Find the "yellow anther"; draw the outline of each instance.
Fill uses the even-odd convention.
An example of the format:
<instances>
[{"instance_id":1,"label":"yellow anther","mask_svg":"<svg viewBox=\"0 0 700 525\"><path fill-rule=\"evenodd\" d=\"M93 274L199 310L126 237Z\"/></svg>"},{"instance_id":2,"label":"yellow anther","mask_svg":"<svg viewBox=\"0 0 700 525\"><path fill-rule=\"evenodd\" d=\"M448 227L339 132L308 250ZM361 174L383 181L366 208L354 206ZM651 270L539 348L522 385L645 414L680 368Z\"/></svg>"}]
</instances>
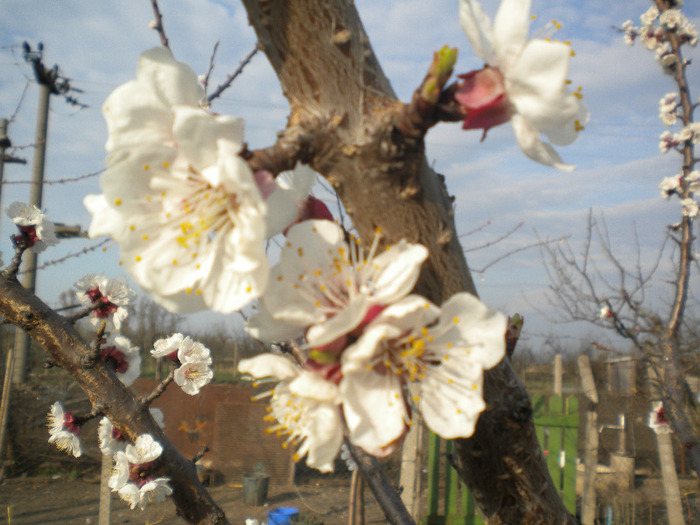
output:
<instances>
[{"instance_id":1,"label":"yellow anther","mask_svg":"<svg viewBox=\"0 0 700 525\"><path fill-rule=\"evenodd\" d=\"M162 164L162 165L164 168L168 168L169 167L169 163L166 161L165 160Z\"/></svg>"},{"instance_id":2,"label":"yellow anther","mask_svg":"<svg viewBox=\"0 0 700 525\"><path fill-rule=\"evenodd\" d=\"M136 262L140 262L142 259L142 257L138 255L136 257L135 255L135 260Z\"/></svg>"},{"instance_id":3,"label":"yellow anther","mask_svg":"<svg viewBox=\"0 0 700 525\"><path fill-rule=\"evenodd\" d=\"M147 171L149 171L150 170L150 166L147 164L144 165L144 170Z\"/></svg>"},{"instance_id":4,"label":"yellow anther","mask_svg":"<svg viewBox=\"0 0 700 525\"><path fill-rule=\"evenodd\" d=\"M122 200L118 198L117 197L114 201L115 205L120 206L122 204Z\"/></svg>"}]
</instances>

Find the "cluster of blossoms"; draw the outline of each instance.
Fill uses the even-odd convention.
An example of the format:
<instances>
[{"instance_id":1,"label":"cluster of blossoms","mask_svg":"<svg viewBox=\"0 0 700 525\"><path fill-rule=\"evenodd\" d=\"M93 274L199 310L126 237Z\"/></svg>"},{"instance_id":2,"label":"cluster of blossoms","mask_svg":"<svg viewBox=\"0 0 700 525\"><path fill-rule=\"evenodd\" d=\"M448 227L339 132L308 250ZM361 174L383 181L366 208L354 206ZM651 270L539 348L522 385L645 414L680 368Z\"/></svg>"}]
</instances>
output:
<instances>
[{"instance_id":1,"label":"cluster of blossoms","mask_svg":"<svg viewBox=\"0 0 700 525\"><path fill-rule=\"evenodd\" d=\"M295 222L306 206L305 198L316 178L309 170L296 174L289 186L279 185L267 171L253 173L240 154L243 150L243 121L234 117L217 115L199 106L205 95L195 74L188 66L175 60L167 48L155 48L141 54L136 79L117 88L106 101L102 109L109 129L107 168L101 179L103 194L87 196L84 203L93 216L89 236L108 234L121 244L122 262L137 282L159 303L172 311L191 312L207 308L226 313L240 309L262 294L267 286L269 270L265 252L265 240Z\"/></svg>"},{"instance_id":2,"label":"cluster of blossoms","mask_svg":"<svg viewBox=\"0 0 700 525\"><path fill-rule=\"evenodd\" d=\"M128 444L126 437L116 428L108 417L103 417L100 421L98 429L98 436L99 448L104 455L114 456L118 452L125 451ZM162 411L157 408L150 408L149 412L161 429L165 427L164 417Z\"/></svg>"},{"instance_id":3,"label":"cluster of blossoms","mask_svg":"<svg viewBox=\"0 0 700 525\"><path fill-rule=\"evenodd\" d=\"M651 6L640 18L641 26L637 27L630 19L624 22L620 29L624 34L625 42L632 46L638 37L643 45L648 49L656 52L657 59L665 72L673 74L681 63L680 58L674 51L669 41L669 36L673 35L679 44L688 44L695 46L698 41L698 32L696 28L683 14L679 9L671 8L660 12L656 6ZM676 2L676 7L682 7L681 2Z\"/></svg>"},{"instance_id":4,"label":"cluster of blossoms","mask_svg":"<svg viewBox=\"0 0 700 525\"><path fill-rule=\"evenodd\" d=\"M571 92L568 78L569 60L573 53L568 43L539 38L527 39L531 20L529 0L502 0L493 23L477 0L460 0L460 21L474 51L486 64L485 68L460 75L461 81L455 93L455 99L460 105L465 116L463 129L484 129L484 134L492 127L511 121L516 139L522 151L531 159L564 171L572 171L576 166L564 163L552 146L540 138L542 134L554 145L563 146L573 142L589 119L589 112L582 100L581 87ZM560 25L554 22L555 29Z\"/></svg>"},{"instance_id":5,"label":"cluster of blossoms","mask_svg":"<svg viewBox=\"0 0 700 525\"><path fill-rule=\"evenodd\" d=\"M210 382L213 378L213 372L210 368L212 361L209 349L202 344L194 341L188 336L178 333L166 338L155 341L151 354L156 359L162 357L170 360L179 365L174 374L174 380L182 389L186 393L190 395L197 395L201 388Z\"/></svg>"},{"instance_id":6,"label":"cluster of blossoms","mask_svg":"<svg viewBox=\"0 0 700 525\"><path fill-rule=\"evenodd\" d=\"M504 355L506 322L504 315L487 309L476 297L465 293L455 295L439 307L416 295L408 295L416 283L422 263L428 254L424 246L402 241L377 254L381 233L366 250L354 237L347 243L344 231L336 223L325 220L308 220L290 228L278 265L272 269L269 290L259 303L260 311L247 324L248 333L266 342L304 338L308 357L301 368L283 356L268 354L241 361L238 370L259 379L269 378L280 382L274 388L257 397L270 397L270 420L274 422L270 430L287 436L286 443L298 445L296 459L306 456L307 464L322 471L331 471L343 439L344 419L350 441L373 455L383 456L398 448L411 423L413 411L418 410L431 430L446 438L469 437L484 406L482 391L482 371L496 365Z\"/></svg>"},{"instance_id":7,"label":"cluster of blossoms","mask_svg":"<svg viewBox=\"0 0 700 525\"><path fill-rule=\"evenodd\" d=\"M658 6L651 6L640 18L642 27L637 27L629 20L624 23L621 28L625 35L625 41L631 46L638 36L647 49L655 50L664 71L668 73L684 72L687 62L683 62L680 55L680 47L685 44L696 46L698 39L698 33L693 24L688 21L678 8L682 7L682 2L675 2L672 8L659 11ZM680 91L664 94L659 103L659 117L665 126L673 126L682 121L683 125L679 132L663 131L659 138L659 149L663 153L673 150L687 156L693 156L692 152L694 145L700 143L700 124L692 121L692 108L688 108L689 102L683 99ZM694 196L700 186L700 173L693 169L694 162L692 166L684 167L682 173L669 177L664 177L658 187L662 196L667 199L675 194L679 199L682 215L691 220L696 218L700 212L698 203Z\"/></svg>"},{"instance_id":8,"label":"cluster of blossoms","mask_svg":"<svg viewBox=\"0 0 700 525\"><path fill-rule=\"evenodd\" d=\"M22 244L36 254L43 252L46 248L57 244L58 240L55 234L55 227L54 223L46 219L45 215L35 206L25 204L21 202L14 202L6 208L6 214L18 227L19 233L11 238L15 244Z\"/></svg>"},{"instance_id":9,"label":"cluster of blossoms","mask_svg":"<svg viewBox=\"0 0 700 525\"><path fill-rule=\"evenodd\" d=\"M680 98L678 93L667 93L660 101L659 106L659 117L665 125L670 126L674 125L677 120L677 110L680 104Z\"/></svg>"},{"instance_id":10,"label":"cluster of blossoms","mask_svg":"<svg viewBox=\"0 0 700 525\"><path fill-rule=\"evenodd\" d=\"M103 275L90 274L84 277L74 285L77 290L76 295L79 301L85 306L93 308L88 318L90 322L94 327L98 328L103 320L106 324L106 330L119 330L128 313L127 307L135 293L121 280L107 278Z\"/></svg>"},{"instance_id":11,"label":"cluster of blossoms","mask_svg":"<svg viewBox=\"0 0 700 525\"><path fill-rule=\"evenodd\" d=\"M134 509L137 505L143 510L148 503L160 502L172 493L172 488L168 485L169 477L156 477L155 473L158 466L157 461L162 453L162 447L149 433L138 436L134 444L127 445L123 451L117 451L114 457L115 463L114 469L109 481L109 487L115 492Z\"/></svg>"}]
</instances>

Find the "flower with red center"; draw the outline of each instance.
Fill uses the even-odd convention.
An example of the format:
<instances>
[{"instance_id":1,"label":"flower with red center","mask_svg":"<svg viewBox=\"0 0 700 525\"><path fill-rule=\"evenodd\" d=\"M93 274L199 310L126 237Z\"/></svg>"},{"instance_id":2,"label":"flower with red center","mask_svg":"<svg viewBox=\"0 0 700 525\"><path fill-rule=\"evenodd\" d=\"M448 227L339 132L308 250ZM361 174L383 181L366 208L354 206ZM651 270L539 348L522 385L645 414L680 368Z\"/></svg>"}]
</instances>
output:
<instances>
[{"instance_id":1,"label":"flower with red center","mask_svg":"<svg viewBox=\"0 0 700 525\"><path fill-rule=\"evenodd\" d=\"M513 109L507 98L503 76L499 69L488 66L481 70L469 72L458 76L463 79L455 93L455 97L462 107L466 114L462 129L484 129L483 139L490 128L507 122L513 116Z\"/></svg>"},{"instance_id":2,"label":"flower with red center","mask_svg":"<svg viewBox=\"0 0 700 525\"><path fill-rule=\"evenodd\" d=\"M568 88L567 74L571 50L565 43L527 37L530 21L530 0L502 0L493 24L477 0L460 0L460 21L475 53L486 62L486 68L459 76L462 80L455 93L455 99L461 106L465 116L464 129L484 129L484 134L491 127L511 121L519 147L531 159L564 171L574 170L574 166L563 162L553 147L539 138L542 133L555 145L567 145L574 141L590 116L582 100L580 89L572 93Z\"/></svg>"},{"instance_id":3,"label":"flower with red center","mask_svg":"<svg viewBox=\"0 0 700 525\"><path fill-rule=\"evenodd\" d=\"M372 244L366 252L358 239L346 242L345 233L339 225L327 220L306 220L290 228L277 265L272 269L270 287L260 302L259 313L248 321L246 328L254 337L269 342L285 340L305 336L310 348L322 348L355 331L382 307L407 295L415 285L423 262L427 257L428 251L424 246L402 240L377 255L380 233L376 234Z\"/></svg>"},{"instance_id":4,"label":"flower with red center","mask_svg":"<svg viewBox=\"0 0 700 525\"><path fill-rule=\"evenodd\" d=\"M367 327L357 342L346 349L342 356L342 379L340 386L343 411L352 443L372 454L381 455L391 452L406 432L411 420L411 405L416 407L431 430L446 439L471 436L480 413L485 407L482 391L483 371L496 365L505 354L506 318L500 313L489 309L475 297L465 292L453 296L439 308L420 296L411 295L388 306Z\"/></svg>"},{"instance_id":5,"label":"flower with red center","mask_svg":"<svg viewBox=\"0 0 700 525\"><path fill-rule=\"evenodd\" d=\"M110 419L105 416L100 421L98 429L98 441L101 452L106 455L110 455L114 456L118 451L125 451L128 444L127 438L115 427ZM162 410L153 407L148 410L160 428L164 428L165 424Z\"/></svg>"},{"instance_id":6,"label":"flower with red center","mask_svg":"<svg viewBox=\"0 0 700 525\"><path fill-rule=\"evenodd\" d=\"M168 485L169 477L156 477L157 460L162 455L162 446L149 434L143 434L138 437L133 445L127 445L124 451L117 451L115 455L115 465L112 475L109 480L109 487L115 492L134 509L137 505L143 510L148 503L160 501L172 493L172 488Z\"/></svg>"},{"instance_id":7,"label":"flower with red center","mask_svg":"<svg viewBox=\"0 0 700 525\"><path fill-rule=\"evenodd\" d=\"M6 210L7 214L13 222L17 224L20 234L13 236L13 241L17 244L22 243L34 253L41 253L49 246L57 245L58 241L55 235L55 227L53 222L46 220L45 215L35 206L25 204L21 202L13 202Z\"/></svg>"},{"instance_id":8,"label":"flower with red center","mask_svg":"<svg viewBox=\"0 0 700 525\"><path fill-rule=\"evenodd\" d=\"M64 412L63 408L60 402L55 402L52 406L48 418L48 424L50 436L49 443L55 443L58 448L71 454L75 457L80 457L82 454L82 450L80 438L81 426L71 412Z\"/></svg>"},{"instance_id":9,"label":"flower with red center","mask_svg":"<svg viewBox=\"0 0 700 525\"><path fill-rule=\"evenodd\" d=\"M101 360L109 365L116 374L118 379L128 387L139 377L140 373L141 358L139 348L131 345L130 339L120 335L112 334L108 340L100 349L100 354Z\"/></svg>"},{"instance_id":10,"label":"flower with red center","mask_svg":"<svg viewBox=\"0 0 700 525\"><path fill-rule=\"evenodd\" d=\"M671 433L671 428L667 419L666 418L662 401L653 401L651 404L651 409L648 415L648 427L657 434L666 433Z\"/></svg>"},{"instance_id":11,"label":"flower with red center","mask_svg":"<svg viewBox=\"0 0 700 525\"><path fill-rule=\"evenodd\" d=\"M156 358L162 357L174 361L179 367L175 370L174 379L175 383L179 385L186 394L193 395L198 394L201 388L210 382L213 378L213 371L209 368L212 362L210 350L205 346L180 333L176 333L167 338L161 339L154 343L154 347L151 351L151 355Z\"/></svg>"},{"instance_id":12,"label":"flower with red center","mask_svg":"<svg viewBox=\"0 0 700 525\"><path fill-rule=\"evenodd\" d=\"M122 281L108 278L103 275L89 274L84 277L75 284L77 290L76 295L83 305L94 308L89 317L90 323L98 328L102 321L106 321L107 330L119 330L128 313L127 307L135 293Z\"/></svg>"}]
</instances>

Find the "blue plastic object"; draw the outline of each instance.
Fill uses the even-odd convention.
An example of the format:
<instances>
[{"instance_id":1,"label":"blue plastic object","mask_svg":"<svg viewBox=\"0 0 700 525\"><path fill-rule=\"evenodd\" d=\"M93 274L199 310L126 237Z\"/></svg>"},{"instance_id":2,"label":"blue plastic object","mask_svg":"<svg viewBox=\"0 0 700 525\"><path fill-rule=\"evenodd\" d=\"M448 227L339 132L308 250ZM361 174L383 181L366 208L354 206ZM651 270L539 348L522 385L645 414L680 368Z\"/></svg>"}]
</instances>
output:
<instances>
[{"instance_id":1,"label":"blue plastic object","mask_svg":"<svg viewBox=\"0 0 700 525\"><path fill-rule=\"evenodd\" d=\"M272 509L268 510L268 525L290 525L290 518L297 515L300 511L298 509L291 507L279 507L281 508Z\"/></svg>"}]
</instances>

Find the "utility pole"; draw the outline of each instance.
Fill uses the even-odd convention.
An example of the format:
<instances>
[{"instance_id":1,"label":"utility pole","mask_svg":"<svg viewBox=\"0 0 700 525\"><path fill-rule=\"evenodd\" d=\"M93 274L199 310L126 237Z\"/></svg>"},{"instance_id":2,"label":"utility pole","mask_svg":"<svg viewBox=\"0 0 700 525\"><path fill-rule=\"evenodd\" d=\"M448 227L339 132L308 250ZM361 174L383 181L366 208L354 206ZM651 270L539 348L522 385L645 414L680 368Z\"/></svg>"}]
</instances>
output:
<instances>
[{"instance_id":1,"label":"utility pole","mask_svg":"<svg viewBox=\"0 0 700 525\"><path fill-rule=\"evenodd\" d=\"M47 138L48 118L51 94L64 94L71 89L68 79L60 76L58 66L54 65L51 69L47 69L42 62L43 52L43 44L39 43L37 51L32 50L28 43L23 42L23 56L26 61L32 64L37 82L39 86L39 99L35 138L35 148L33 161L29 203L41 209ZM28 371L28 359L30 344L29 335L18 327L15 333L13 383L18 384L25 383ZM21 279L21 284L34 293L36 280L37 255L30 250L26 250L23 256L26 270Z\"/></svg>"}]
</instances>

